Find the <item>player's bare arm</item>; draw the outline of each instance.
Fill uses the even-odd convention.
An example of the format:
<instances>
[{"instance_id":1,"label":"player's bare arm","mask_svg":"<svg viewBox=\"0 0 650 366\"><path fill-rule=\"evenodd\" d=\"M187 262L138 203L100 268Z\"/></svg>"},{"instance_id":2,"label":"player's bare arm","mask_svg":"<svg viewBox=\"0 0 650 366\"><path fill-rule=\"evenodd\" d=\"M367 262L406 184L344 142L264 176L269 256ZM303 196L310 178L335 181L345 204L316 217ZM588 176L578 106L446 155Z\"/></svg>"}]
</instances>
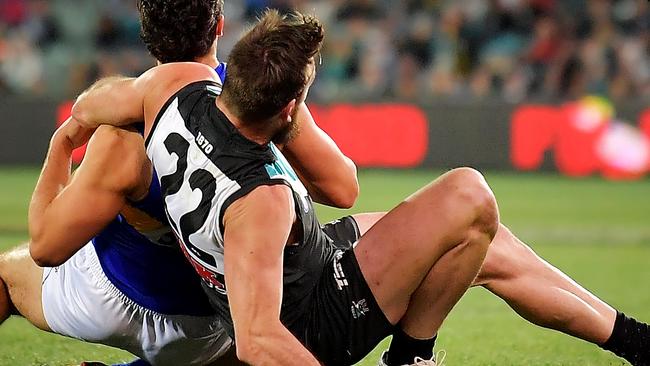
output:
<instances>
[{"instance_id":1,"label":"player's bare arm","mask_svg":"<svg viewBox=\"0 0 650 366\"><path fill-rule=\"evenodd\" d=\"M111 121L114 125L123 126L135 123L142 120L136 118L143 115L142 97L143 99L142 89L151 75L146 73L138 78L134 78L119 76L113 76L102 79L95 83L78 97L72 111L73 117L78 120L81 124L90 128L94 128L102 124L111 124Z\"/></svg>"},{"instance_id":2,"label":"player's bare arm","mask_svg":"<svg viewBox=\"0 0 650 366\"><path fill-rule=\"evenodd\" d=\"M235 332L238 357L246 363L256 365L319 365L318 361L289 331L280 321L283 279L283 252L296 217L291 190L285 185L259 186L246 196L238 200L227 209L224 215L225 279Z\"/></svg>"},{"instance_id":3,"label":"player's bare arm","mask_svg":"<svg viewBox=\"0 0 650 366\"><path fill-rule=\"evenodd\" d=\"M84 245L117 215L128 197L136 199L146 192L149 182L144 179L147 175L145 171L151 169L144 151L142 138L138 133L106 126L99 129L90 141L85 159L75 174L71 176L71 156L73 148L79 144L70 140L70 136L88 134L83 132L72 118L53 135L47 159L32 197L29 209L30 252L36 263L42 266L54 266L59 265L69 258Z\"/></svg>"},{"instance_id":4,"label":"player's bare arm","mask_svg":"<svg viewBox=\"0 0 650 366\"><path fill-rule=\"evenodd\" d=\"M192 82L206 80L214 80L217 76L214 70L208 66L198 63L188 62L165 64L152 68L137 78L111 77L101 79L78 97L72 109L72 115L82 126L92 129L102 125L125 126L142 121L152 122L166 100L183 87ZM145 136L151 127L149 122L145 129Z\"/></svg>"},{"instance_id":5,"label":"player's bare arm","mask_svg":"<svg viewBox=\"0 0 650 366\"><path fill-rule=\"evenodd\" d=\"M316 124L306 104L302 102L298 107L296 117L301 127L299 134L285 145L282 150L308 190L311 196L316 202L340 208L351 208L358 197L359 191L356 166L353 161L343 154L334 141L321 129Z\"/></svg>"}]
</instances>

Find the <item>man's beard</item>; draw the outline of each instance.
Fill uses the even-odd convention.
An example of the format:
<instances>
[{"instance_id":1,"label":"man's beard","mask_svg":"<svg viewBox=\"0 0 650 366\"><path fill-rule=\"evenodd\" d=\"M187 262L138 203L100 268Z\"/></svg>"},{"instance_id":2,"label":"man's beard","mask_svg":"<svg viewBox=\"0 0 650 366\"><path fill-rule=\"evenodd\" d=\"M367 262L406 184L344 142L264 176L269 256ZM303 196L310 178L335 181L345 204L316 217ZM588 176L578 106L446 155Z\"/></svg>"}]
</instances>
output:
<instances>
[{"instance_id":1,"label":"man's beard","mask_svg":"<svg viewBox=\"0 0 650 366\"><path fill-rule=\"evenodd\" d=\"M288 123L275 133L271 139L274 144L283 145L287 143L293 139L299 134L300 130L300 125L296 121L295 117L292 118L292 122Z\"/></svg>"}]
</instances>

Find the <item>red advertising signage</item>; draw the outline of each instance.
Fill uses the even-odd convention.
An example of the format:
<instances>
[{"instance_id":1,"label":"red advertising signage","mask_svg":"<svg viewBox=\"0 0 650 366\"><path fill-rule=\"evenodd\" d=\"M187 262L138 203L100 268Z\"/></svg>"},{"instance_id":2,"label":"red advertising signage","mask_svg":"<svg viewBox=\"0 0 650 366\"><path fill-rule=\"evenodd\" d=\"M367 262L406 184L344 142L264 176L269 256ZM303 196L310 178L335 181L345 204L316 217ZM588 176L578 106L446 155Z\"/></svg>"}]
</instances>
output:
<instances>
[{"instance_id":1,"label":"red advertising signage","mask_svg":"<svg viewBox=\"0 0 650 366\"><path fill-rule=\"evenodd\" d=\"M644 176L650 169L650 108L641 114L639 128L615 119L613 108L606 100L596 97L588 97L576 102L569 103L558 107L539 105L524 105L514 111L511 124L511 162L517 170L539 170L546 152L552 152L557 169L563 174L579 177L599 173L608 178L615 179L634 179Z\"/></svg>"},{"instance_id":2,"label":"red advertising signage","mask_svg":"<svg viewBox=\"0 0 650 366\"><path fill-rule=\"evenodd\" d=\"M422 164L428 152L429 138L428 123L426 115L418 107L404 104L367 104L355 105L338 104L327 107L310 106L312 113L319 126L333 138L344 153L360 166L367 167L382 167L401 168L416 167Z\"/></svg>"}]
</instances>

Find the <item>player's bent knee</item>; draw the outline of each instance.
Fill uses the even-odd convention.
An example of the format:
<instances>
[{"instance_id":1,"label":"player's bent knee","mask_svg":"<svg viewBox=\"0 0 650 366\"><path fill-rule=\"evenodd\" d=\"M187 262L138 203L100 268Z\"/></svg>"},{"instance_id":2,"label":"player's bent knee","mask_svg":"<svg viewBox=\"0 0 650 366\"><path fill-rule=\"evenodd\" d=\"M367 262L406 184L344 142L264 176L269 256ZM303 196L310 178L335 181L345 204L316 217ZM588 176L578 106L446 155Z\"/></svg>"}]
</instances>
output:
<instances>
[{"instance_id":1,"label":"player's bent knee","mask_svg":"<svg viewBox=\"0 0 650 366\"><path fill-rule=\"evenodd\" d=\"M481 173L474 169L470 168L457 168L449 172L444 175L445 182L450 188L449 194L454 201L454 207L464 207L470 213L474 215L475 219L472 224L473 228L486 235L492 240L495 236L499 227L499 219L498 208L495 196Z\"/></svg>"},{"instance_id":2,"label":"player's bent knee","mask_svg":"<svg viewBox=\"0 0 650 366\"><path fill-rule=\"evenodd\" d=\"M450 178L457 179L464 181L468 180L470 181L474 180L479 181L485 181L484 177L483 177L482 173L475 169L470 167L459 167L450 170L443 175Z\"/></svg>"},{"instance_id":3,"label":"player's bent knee","mask_svg":"<svg viewBox=\"0 0 650 366\"><path fill-rule=\"evenodd\" d=\"M478 198L479 212L477 223L477 228L482 232L487 235L489 239L488 244L492 242L498 232L499 226L499 217L498 206L494 195L490 188L486 184L484 189L480 193Z\"/></svg>"}]
</instances>

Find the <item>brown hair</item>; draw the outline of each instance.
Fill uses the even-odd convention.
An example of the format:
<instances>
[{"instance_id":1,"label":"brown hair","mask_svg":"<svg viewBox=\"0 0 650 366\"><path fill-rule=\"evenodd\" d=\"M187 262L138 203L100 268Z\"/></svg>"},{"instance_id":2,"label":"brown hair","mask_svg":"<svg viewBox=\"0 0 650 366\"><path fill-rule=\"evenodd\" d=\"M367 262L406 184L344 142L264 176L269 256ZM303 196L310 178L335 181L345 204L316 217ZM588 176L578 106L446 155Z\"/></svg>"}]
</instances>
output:
<instances>
[{"instance_id":1,"label":"brown hair","mask_svg":"<svg viewBox=\"0 0 650 366\"><path fill-rule=\"evenodd\" d=\"M210 49L216 37L216 27L219 19L223 12L223 0L137 0L137 6L140 12L141 30L141 37L152 56L162 63L177 62L188 62L205 55Z\"/></svg>"},{"instance_id":2,"label":"brown hair","mask_svg":"<svg viewBox=\"0 0 650 366\"><path fill-rule=\"evenodd\" d=\"M320 50L324 34L322 25L315 17L298 13L281 16L277 10L267 10L256 25L248 31L234 47L228 59L228 73L221 96L233 113L245 123L254 123L267 120L281 111L291 100L299 98L305 89L311 75L306 75L307 66L311 63L313 58Z\"/></svg>"}]
</instances>

